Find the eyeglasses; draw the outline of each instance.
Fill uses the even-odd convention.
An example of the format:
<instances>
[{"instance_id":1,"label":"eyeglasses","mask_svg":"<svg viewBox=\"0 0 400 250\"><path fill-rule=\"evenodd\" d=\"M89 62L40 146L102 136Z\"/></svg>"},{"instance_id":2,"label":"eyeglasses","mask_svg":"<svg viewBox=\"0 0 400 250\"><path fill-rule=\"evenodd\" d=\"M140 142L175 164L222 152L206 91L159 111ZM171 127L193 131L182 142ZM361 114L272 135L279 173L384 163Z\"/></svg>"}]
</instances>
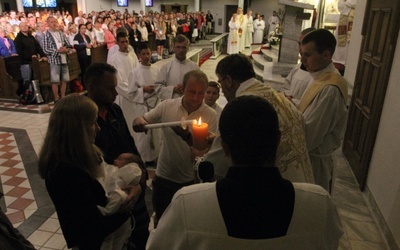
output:
<instances>
[{"instance_id":1,"label":"eyeglasses","mask_svg":"<svg viewBox=\"0 0 400 250\"><path fill-rule=\"evenodd\" d=\"M220 85L222 81L223 81L228 77L226 76L216 81L219 83Z\"/></svg>"}]
</instances>

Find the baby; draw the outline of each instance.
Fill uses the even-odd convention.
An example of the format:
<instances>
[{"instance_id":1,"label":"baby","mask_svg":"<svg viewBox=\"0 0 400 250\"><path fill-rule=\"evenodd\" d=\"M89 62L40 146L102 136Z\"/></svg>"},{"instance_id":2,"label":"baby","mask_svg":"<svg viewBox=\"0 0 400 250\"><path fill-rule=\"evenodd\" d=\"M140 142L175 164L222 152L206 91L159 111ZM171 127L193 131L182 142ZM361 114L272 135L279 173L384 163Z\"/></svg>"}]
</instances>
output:
<instances>
[{"instance_id":1,"label":"baby","mask_svg":"<svg viewBox=\"0 0 400 250\"><path fill-rule=\"evenodd\" d=\"M114 161L114 165L109 165L103 161L101 167L103 167L105 175L103 183L108 200L105 207L97 206L102 215L106 216L117 212L122 204L126 201L127 195L121 188L127 185L135 186L139 184L142 176L142 171L138 164L142 160L132 153L124 153L119 155L117 159ZM132 220L127 220L120 228L105 238L102 245L101 250L121 249L131 233L132 227Z\"/></svg>"},{"instance_id":2,"label":"baby","mask_svg":"<svg viewBox=\"0 0 400 250\"><path fill-rule=\"evenodd\" d=\"M121 204L126 200L127 194L120 188L129 185L134 186L139 184L141 178L142 172L137 162L137 158L134 154L130 153L124 153L120 154L116 160L114 160L114 165L110 165L104 162L104 160L102 164L105 172L105 179L104 184L108 199L107 205L104 207L98 206L98 208L103 215L108 215L113 214L119 210Z\"/></svg>"}]
</instances>

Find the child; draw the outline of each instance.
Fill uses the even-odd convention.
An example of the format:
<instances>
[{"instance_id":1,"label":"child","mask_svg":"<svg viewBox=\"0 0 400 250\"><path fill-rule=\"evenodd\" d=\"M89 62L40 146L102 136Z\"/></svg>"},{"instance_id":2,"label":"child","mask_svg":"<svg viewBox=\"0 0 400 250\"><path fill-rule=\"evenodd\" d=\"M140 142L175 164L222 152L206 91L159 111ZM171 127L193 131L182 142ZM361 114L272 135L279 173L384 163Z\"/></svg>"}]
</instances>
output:
<instances>
[{"instance_id":1,"label":"child","mask_svg":"<svg viewBox=\"0 0 400 250\"><path fill-rule=\"evenodd\" d=\"M138 164L141 160L135 155L131 153L124 153L119 155L117 159L114 161L114 165L109 165L103 161L102 166L104 169L105 175L103 183L108 199L107 205L105 207L97 206L102 215L107 216L115 213L119 210L121 205L126 199L127 195L121 188L127 185L132 185L130 186L138 185L142 176L142 171ZM129 220L113 233L106 237L101 248L102 250L109 249L121 249L131 234L133 226L131 220Z\"/></svg>"}]
</instances>

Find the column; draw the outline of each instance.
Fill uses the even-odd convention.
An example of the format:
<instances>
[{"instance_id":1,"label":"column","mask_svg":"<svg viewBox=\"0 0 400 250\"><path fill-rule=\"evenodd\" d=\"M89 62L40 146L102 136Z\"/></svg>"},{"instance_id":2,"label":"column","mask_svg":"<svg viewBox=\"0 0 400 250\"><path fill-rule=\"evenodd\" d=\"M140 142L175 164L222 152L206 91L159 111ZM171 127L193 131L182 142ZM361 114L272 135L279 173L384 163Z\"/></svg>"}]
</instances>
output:
<instances>
[{"instance_id":1,"label":"column","mask_svg":"<svg viewBox=\"0 0 400 250\"><path fill-rule=\"evenodd\" d=\"M146 11L145 2L147 0L140 0L140 8L142 8L138 11L143 10L146 15Z\"/></svg>"},{"instance_id":2,"label":"column","mask_svg":"<svg viewBox=\"0 0 400 250\"><path fill-rule=\"evenodd\" d=\"M194 0L194 12L198 12L200 9L200 0Z\"/></svg>"},{"instance_id":3,"label":"column","mask_svg":"<svg viewBox=\"0 0 400 250\"><path fill-rule=\"evenodd\" d=\"M244 0L238 0L238 7L239 7L243 9L244 7ZM242 13L245 14L247 13Z\"/></svg>"},{"instance_id":4,"label":"column","mask_svg":"<svg viewBox=\"0 0 400 250\"><path fill-rule=\"evenodd\" d=\"M24 12L24 8L22 4L22 1L16 0L18 1L15 1L17 5L17 10L20 12Z\"/></svg>"}]
</instances>

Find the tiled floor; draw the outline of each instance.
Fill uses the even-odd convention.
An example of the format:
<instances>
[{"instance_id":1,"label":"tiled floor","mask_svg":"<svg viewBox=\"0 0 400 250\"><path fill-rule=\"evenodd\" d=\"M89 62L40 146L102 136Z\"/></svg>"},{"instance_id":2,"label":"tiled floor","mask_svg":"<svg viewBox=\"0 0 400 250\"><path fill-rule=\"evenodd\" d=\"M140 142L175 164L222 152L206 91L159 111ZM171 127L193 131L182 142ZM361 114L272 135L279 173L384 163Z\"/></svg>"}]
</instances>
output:
<instances>
[{"instance_id":1,"label":"tiled floor","mask_svg":"<svg viewBox=\"0 0 400 250\"><path fill-rule=\"evenodd\" d=\"M0 205L13 223L38 249L66 249L66 244L62 234L54 208L48 196L43 183L37 173L37 156L46 132L49 113L35 114L0 110L0 174L1 182L0 189L6 196L0 200ZM346 160L340 152L336 152L337 170L332 197L336 204L344 226L345 234L340 245L340 249L389 249L384 240L375 220L371 215L369 207L364 198L362 193L358 190L357 185ZM217 80L214 72L216 64L222 57L215 60L207 60L202 66L202 70L209 76L210 80ZM222 96L218 102L223 105L227 102Z\"/></svg>"}]
</instances>

